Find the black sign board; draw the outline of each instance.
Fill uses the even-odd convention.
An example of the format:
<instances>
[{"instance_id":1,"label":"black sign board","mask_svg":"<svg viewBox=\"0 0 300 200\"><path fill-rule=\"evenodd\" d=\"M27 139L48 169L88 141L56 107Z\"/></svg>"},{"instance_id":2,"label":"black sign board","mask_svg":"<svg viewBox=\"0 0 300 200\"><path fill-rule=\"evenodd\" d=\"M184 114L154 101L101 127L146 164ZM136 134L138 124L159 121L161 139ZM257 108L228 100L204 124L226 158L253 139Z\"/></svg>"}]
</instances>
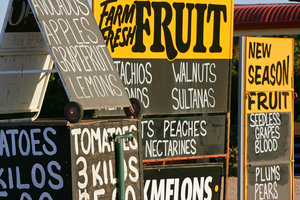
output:
<instances>
[{"instance_id":1,"label":"black sign board","mask_svg":"<svg viewBox=\"0 0 300 200\"><path fill-rule=\"evenodd\" d=\"M256 162L262 162L271 161L273 162L285 160L290 160L291 152L291 112L271 112L269 113L251 113L247 115L248 119L247 130L248 137L247 138L247 163Z\"/></svg>"},{"instance_id":2,"label":"black sign board","mask_svg":"<svg viewBox=\"0 0 300 200\"><path fill-rule=\"evenodd\" d=\"M286 199L286 200L291 199L291 184L292 186L291 179L291 163L285 164L275 164L265 165L251 166L247 166L247 183L248 181L247 188L248 192L247 193L247 199L249 200L266 199L264 200Z\"/></svg>"},{"instance_id":3,"label":"black sign board","mask_svg":"<svg viewBox=\"0 0 300 200\"><path fill-rule=\"evenodd\" d=\"M6 32L40 32L39 28L37 24L29 4L28 4L27 0L13 0L6 26L5 31Z\"/></svg>"},{"instance_id":4,"label":"black sign board","mask_svg":"<svg viewBox=\"0 0 300 200\"><path fill-rule=\"evenodd\" d=\"M127 134L133 131L137 130L137 120L112 120L107 122L97 123L91 123L86 126L76 125L71 127L71 140L72 162L73 171L72 176L72 180L75 184L73 188L73 196L77 199L116 199L117 195L117 190L116 185L117 183L115 157L115 145L114 141L110 141L108 138L114 135L120 135ZM126 143L124 141L124 168L125 190L125 199L130 200L141 199L140 195L140 159L138 151L138 135L135 133L135 139Z\"/></svg>"},{"instance_id":5,"label":"black sign board","mask_svg":"<svg viewBox=\"0 0 300 200\"><path fill-rule=\"evenodd\" d=\"M66 2L53 0L44 1L32 0L28 0L53 59L57 67L69 98L69 100L80 103L84 109L89 109L113 107L128 107L130 103L116 70L98 27L88 4L87 0L71 0Z\"/></svg>"},{"instance_id":6,"label":"black sign board","mask_svg":"<svg viewBox=\"0 0 300 200\"><path fill-rule=\"evenodd\" d=\"M148 115L157 114L174 114L197 113L214 113L227 112L229 109L228 104L229 100L228 97L230 81L229 80L230 69L227 67L231 61L227 59L191 59L185 60L181 59L177 59L171 62L165 59L115 59L115 63L129 98L136 98L141 102L142 110L142 114ZM98 115L114 115L114 111L100 111Z\"/></svg>"},{"instance_id":7,"label":"black sign board","mask_svg":"<svg viewBox=\"0 0 300 200\"><path fill-rule=\"evenodd\" d=\"M144 200L157 199L197 199L216 200L220 200L221 180L221 176L222 166L220 165L195 164L195 165L166 166L150 167L144 167Z\"/></svg>"},{"instance_id":8,"label":"black sign board","mask_svg":"<svg viewBox=\"0 0 300 200\"><path fill-rule=\"evenodd\" d=\"M57 200L62 199L66 200L99 199L109 200L116 199L117 193L116 185L117 183L115 159L115 151L114 142L108 140L108 137L114 135L123 135L131 132L137 129L137 120L103 120L83 121L79 124L73 126L63 121L47 121L0 124L0 199L45 200ZM124 144L124 169L125 191L126 200L141 199L141 164L140 160L137 133L135 139Z\"/></svg>"},{"instance_id":9,"label":"black sign board","mask_svg":"<svg viewBox=\"0 0 300 200\"><path fill-rule=\"evenodd\" d=\"M144 160L165 158L188 157L193 157L207 155L223 154L225 147L225 137L226 133L225 126L225 115L204 115L202 116L170 118L149 118L141 120L139 129L142 137L143 155Z\"/></svg>"},{"instance_id":10,"label":"black sign board","mask_svg":"<svg viewBox=\"0 0 300 200\"><path fill-rule=\"evenodd\" d=\"M0 127L0 178L0 199L72 199L71 184L71 166L70 145L67 141L69 140L69 132L67 127L53 126L53 124L49 126L16 126Z\"/></svg>"},{"instance_id":11,"label":"black sign board","mask_svg":"<svg viewBox=\"0 0 300 200\"><path fill-rule=\"evenodd\" d=\"M5 20L4 21L3 30L0 30L1 34L0 41L1 41L0 46L0 53L6 53L10 52L16 54L21 52L26 51L26 54L34 52L44 53L47 54L48 50L33 13L27 0L12 0L8 5L6 12Z\"/></svg>"}]
</instances>

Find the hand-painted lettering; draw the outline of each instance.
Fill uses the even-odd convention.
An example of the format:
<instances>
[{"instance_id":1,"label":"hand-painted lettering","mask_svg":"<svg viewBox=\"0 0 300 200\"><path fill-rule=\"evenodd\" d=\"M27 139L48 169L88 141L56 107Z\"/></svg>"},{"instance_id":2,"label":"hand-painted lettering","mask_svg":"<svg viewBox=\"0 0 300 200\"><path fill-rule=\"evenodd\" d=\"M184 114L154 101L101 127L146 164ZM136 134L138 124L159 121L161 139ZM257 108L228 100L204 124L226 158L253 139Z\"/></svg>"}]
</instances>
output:
<instances>
[{"instance_id":1,"label":"hand-painted lettering","mask_svg":"<svg viewBox=\"0 0 300 200\"><path fill-rule=\"evenodd\" d=\"M220 44L223 39L220 33L221 27L221 23L227 23L227 9L225 5L211 4L176 3L162 2L134 1L134 5L116 5L117 0L112 1L105 1L101 3L102 11L100 15L100 20L99 27L103 34L107 45L109 45L113 53L116 47L132 45L132 52L144 53L147 49L153 52L166 52L168 60L174 60L179 53L185 53L191 48L193 52L204 53L208 51L212 53L217 53L222 52L222 48ZM213 34L207 34L204 30L204 23L209 23L213 24ZM150 46L145 46L145 32L151 39ZM207 48L204 44L204 40L209 37L212 42ZM187 28L183 28L184 19L187 19ZM193 35L197 38L192 45L192 39ZM196 29L192 29L192 24L196 24ZM121 27L113 30L112 26ZM109 6L111 2L116 6ZM135 14L135 24L133 24L134 16ZM154 21L149 20L150 16ZM196 13L196 17L191 16ZM170 25L175 21L174 25ZM184 39L182 35L186 35Z\"/></svg>"},{"instance_id":2,"label":"hand-painted lettering","mask_svg":"<svg viewBox=\"0 0 300 200\"><path fill-rule=\"evenodd\" d=\"M289 67L290 59L288 55L287 58L282 61L278 61L277 63L273 63L269 65L264 66L256 65L250 65L248 68L248 80L249 84L262 85L283 86L291 84L289 81L289 75L290 65Z\"/></svg>"}]
</instances>

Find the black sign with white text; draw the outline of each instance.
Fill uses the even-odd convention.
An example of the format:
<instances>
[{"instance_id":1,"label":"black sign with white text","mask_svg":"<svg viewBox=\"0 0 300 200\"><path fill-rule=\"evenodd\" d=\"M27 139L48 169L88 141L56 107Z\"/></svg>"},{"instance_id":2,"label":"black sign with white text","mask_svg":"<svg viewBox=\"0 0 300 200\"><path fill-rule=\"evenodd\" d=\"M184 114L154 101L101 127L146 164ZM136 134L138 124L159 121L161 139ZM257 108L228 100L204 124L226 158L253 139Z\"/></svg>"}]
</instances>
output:
<instances>
[{"instance_id":1,"label":"black sign with white text","mask_svg":"<svg viewBox=\"0 0 300 200\"><path fill-rule=\"evenodd\" d=\"M114 200L117 196L117 172L115 146L115 142L107 138L113 135L123 135L134 131L134 141L123 142L124 152L124 169L125 191L126 200L134 200L141 199L141 183L140 158L138 150L137 124L137 120L117 120L96 120L89 122L85 121L75 125L68 124L64 121L50 122L43 121L39 122L17 123L13 125L9 124L0 125L0 200L57 200L61 199L68 200L92 200L97 199Z\"/></svg>"},{"instance_id":2,"label":"black sign with white text","mask_svg":"<svg viewBox=\"0 0 300 200\"><path fill-rule=\"evenodd\" d=\"M16 126L10 127L0 128L0 199L6 200L10 199L17 200L45 199L49 200L62 199L72 199L71 186L71 180L70 182L71 172L70 147L68 142L69 138L69 132L67 127L47 126Z\"/></svg>"},{"instance_id":3,"label":"black sign with white text","mask_svg":"<svg viewBox=\"0 0 300 200\"><path fill-rule=\"evenodd\" d=\"M99 123L90 123L84 126L80 125L71 126L71 140L72 162L73 169L72 180L75 183L73 187L73 196L80 200L87 200L102 199L113 200L117 198L117 184L116 163L115 142L108 139L110 137L114 135L124 135L137 130L137 120L112 120ZM123 143L124 147L124 169L125 191L125 200L134 200L141 199L140 196L140 163L138 149L138 138L135 132L135 140Z\"/></svg>"},{"instance_id":4,"label":"black sign with white text","mask_svg":"<svg viewBox=\"0 0 300 200\"><path fill-rule=\"evenodd\" d=\"M196 165L167 166L149 167L144 167L144 200L149 200L154 199L158 200L167 199L176 199L178 200L191 199L220 200L221 181L221 177L222 165L212 165L198 164Z\"/></svg>"},{"instance_id":5,"label":"black sign with white text","mask_svg":"<svg viewBox=\"0 0 300 200\"><path fill-rule=\"evenodd\" d=\"M225 115L212 115L214 116L202 115L204 116L190 117L166 118L159 118L143 119L140 123L140 129L142 138L143 154L143 159L145 160L150 159L184 157L192 157L204 155L210 155L223 154L224 152L226 130L225 129Z\"/></svg>"},{"instance_id":6,"label":"black sign with white text","mask_svg":"<svg viewBox=\"0 0 300 200\"><path fill-rule=\"evenodd\" d=\"M188 59L190 60L179 59L172 61L161 59L113 59L129 98L135 98L140 101L142 109L142 114L148 115L157 114L173 114L196 113L216 113L228 111L229 76L230 70L224 66L229 65L230 60L222 59ZM113 111L107 112L101 110L99 115L112 115Z\"/></svg>"},{"instance_id":7,"label":"black sign with white text","mask_svg":"<svg viewBox=\"0 0 300 200\"><path fill-rule=\"evenodd\" d=\"M291 176L290 163L285 164L273 164L267 165L251 166L247 166L248 180L248 186L247 200L256 200L260 199L269 200L286 200L291 199L291 182L290 184Z\"/></svg>"},{"instance_id":8,"label":"black sign with white text","mask_svg":"<svg viewBox=\"0 0 300 200\"><path fill-rule=\"evenodd\" d=\"M291 113L287 112L271 112L269 113L251 113L246 116L248 116L247 135L248 133L247 142L247 162L258 162L273 161L273 162L285 160L290 160L291 148Z\"/></svg>"},{"instance_id":9,"label":"black sign with white text","mask_svg":"<svg viewBox=\"0 0 300 200\"><path fill-rule=\"evenodd\" d=\"M78 0L62 1L50 0L46 1L32 0L28 0L42 32L53 59L60 73L70 100L80 103L84 109L89 109L115 107L128 107L130 104L128 98L104 41L92 13L87 0Z\"/></svg>"}]
</instances>

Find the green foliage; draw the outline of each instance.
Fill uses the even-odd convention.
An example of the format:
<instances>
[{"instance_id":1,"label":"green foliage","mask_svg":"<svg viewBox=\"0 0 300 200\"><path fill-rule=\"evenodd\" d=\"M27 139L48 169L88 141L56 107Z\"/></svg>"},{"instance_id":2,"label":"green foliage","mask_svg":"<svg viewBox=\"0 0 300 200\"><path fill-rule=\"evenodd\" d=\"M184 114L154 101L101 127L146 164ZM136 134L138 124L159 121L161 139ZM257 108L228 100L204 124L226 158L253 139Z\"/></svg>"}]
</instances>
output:
<instances>
[{"instance_id":1,"label":"green foliage","mask_svg":"<svg viewBox=\"0 0 300 200\"><path fill-rule=\"evenodd\" d=\"M237 176L238 174L238 147L231 147L233 148L229 148L229 176Z\"/></svg>"},{"instance_id":2,"label":"green foliage","mask_svg":"<svg viewBox=\"0 0 300 200\"><path fill-rule=\"evenodd\" d=\"M238 92L239 94L238 87L238 77L239 59L239 47L238 42L236 39L234 40L233 51L232 68L231 87L231 124L237 124L238 102Z\"/></svg>"},{"instance_id":3,"label":"green foliage","mask_svg":"<svg viewBox=\"0 0 300 200\"><path fill-rule=\"evenodd\" d=\"M63 118L64 116L64 106L68 103L68 99L59 77L57 73L53 73L55 74L51 74L45 97L41 111L40 116L42 118Z\"/></svg>"},{"instance_id":4,"label":"green foliage","mask_svg":"<svg viewBox=\"0 0 300 200\"><path fill-rule=\"evenodd\" d=\"M299 96L300 94L300 36L298 35L294 37L294 74L294 83L295 91L298 95ZM300 122L300 101L299 97L295 100L294 114L296 123L297 122Z\"/></svg>"}]
</instances>

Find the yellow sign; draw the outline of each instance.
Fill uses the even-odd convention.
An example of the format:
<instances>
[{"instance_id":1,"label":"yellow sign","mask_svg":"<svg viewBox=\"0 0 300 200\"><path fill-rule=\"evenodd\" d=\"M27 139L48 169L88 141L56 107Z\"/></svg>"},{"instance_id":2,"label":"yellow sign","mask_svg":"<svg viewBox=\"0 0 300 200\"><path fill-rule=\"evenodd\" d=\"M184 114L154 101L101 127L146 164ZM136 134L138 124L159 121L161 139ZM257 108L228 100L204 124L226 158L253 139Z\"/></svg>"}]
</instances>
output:
<instances>
[{"instance_id":1,"label":"yellow sign","mask_svg":"<svg viewBox=\"0 0 300 200\"><path fill-rule=\"evenodd\" d=\"M289 38L275 38L253 37L246 37L245 66L245 76L246 98L246 109L249 113L260 112L271 112L278 111L282 112L289 111L291 112L293 108L293 48L293 39Z\"/></svg>"},{"instance_id":2,"label":"yellow sign","mask_svg":"<svg viewBox=\"0 0 300 200\"><path fill-rule=\"evenodd\" d=\"M293 94L295 93L288 91L263 91L259 92L248 92L246 98L246 102L245 107L248 112L246 113L267 112L272 112L276 111L285 112L291 112L293 108Z\"/></svg>"},{"instance_id":3,"label":"yellow sign","mask_svg":"<svg viewBox=\"0 0 300 200\"><path fill-rule=\"evenodd\" d=\"M246 40L245 64L246 68L246 79L245 77L246 89L249 91L272 91L287 90L291 90L293 86L292 78L293 66L293 45L294 47L293 39L289 38L275 38L253 37L247 37Z\"/></svg>"},{"instance_id":4,"label":"yellow sign","mask_svg":"<svg viewBox=\"0 0 300 200\"><path fill-rule=\"evenodd\" d=\"M158 0L146 1L114 0L93 0L93 12L100 29L113 58L152 58L173 60L178 58L185 59L197 58L198 59L232 59L233 13L234 9L233 0L206 0L199 2L192 0L177 1L173 0L157 1Z\"/></svg>"}]
</instances>

